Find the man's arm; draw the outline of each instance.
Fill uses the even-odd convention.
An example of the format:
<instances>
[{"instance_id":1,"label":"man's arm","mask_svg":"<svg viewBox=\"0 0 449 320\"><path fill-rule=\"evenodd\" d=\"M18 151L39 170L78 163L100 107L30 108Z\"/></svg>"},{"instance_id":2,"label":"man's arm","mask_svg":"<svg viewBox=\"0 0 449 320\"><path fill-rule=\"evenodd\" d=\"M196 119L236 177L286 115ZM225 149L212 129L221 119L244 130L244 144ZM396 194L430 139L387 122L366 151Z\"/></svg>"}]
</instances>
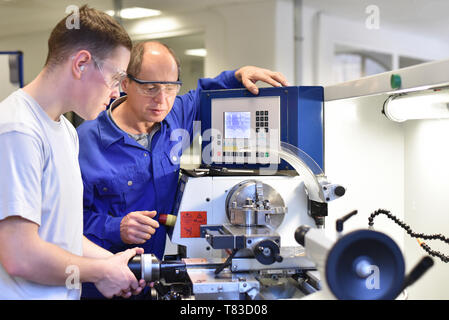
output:
<instances>
[{"instance_id":1,"label":"man's arm","mask_svg":"<svg viewBox=\"0 0 449 320\"><path fill-rule=\"evenodd\" d=\"M137 294L142 289L127 265L128 261L137 253L142 253L143 249L131 249L119 254L100 259L77 256L51 243L42 240L38 234L38 224L17 216L11 216L0 221L0 262L8 274L14 277L18 277L44 285L55 286L65 285L69 275L66 271L69 266L75 266L79 272L80 282L93 282L104 296L109 298L115 295L121 295L128 298L131 294L130 288ZM93 253L92 248L88 248L89 254Z\"/></svg>"},{"instance_id":2,"label":"man's arm","mask_svg":"<svg viewBox=\"0 0 449 320\"><path fill-rule=\"evenodd\" d=\"M69 275L65 273L68 266L75 266L79 273L81 282L87 281L95 283L98 289L107 297L115 295L127 295L130 287L137 291L139 286L134 276L127 266L128 260L138 252L142 253L143 249L135 249L104 259L87 258L76 255L52 243L46 241L41 238L38 231L41 221L42 210L41 205L42 197L41 182L45 160L44 149L40 141L31 130L14 130L0 134L0 165L2 178L0 180L0 262L6 272L13 277L20 277L26 280L49 286L54 285L64 285Z\"/></svg>"},{"instance_id":3,"label":"man's arm","mask_svg":"<svg viewBox=\"0 0 449 320\"><path fill-rule=\"evenodd\" d=\"M97 245L84 236L83 237L83 257L90 258L98 258L96 259L107 258L113 256L113 253Z\"/></svg>"}]
</instances>

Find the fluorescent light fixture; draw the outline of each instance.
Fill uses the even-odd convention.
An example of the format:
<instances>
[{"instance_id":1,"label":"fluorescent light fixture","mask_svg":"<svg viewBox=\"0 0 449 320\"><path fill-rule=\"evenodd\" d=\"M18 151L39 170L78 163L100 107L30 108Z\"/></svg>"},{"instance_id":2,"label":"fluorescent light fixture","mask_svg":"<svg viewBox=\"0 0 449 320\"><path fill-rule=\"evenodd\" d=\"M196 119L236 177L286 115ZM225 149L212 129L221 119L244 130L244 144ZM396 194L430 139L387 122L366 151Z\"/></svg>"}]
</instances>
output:
<instances>
[{"instance_id":1,"label":"fluorescent light fixture","mask_svg":"<svg viewBox=\"0 0 449 320\"><path fill-rule=\"evenodd\" d=\"M162 37L165 37L165 34L172 32L181 28L181 26L178 20L172 17L159 17L152 19L147 19L141 20L131 26L129 32L130 34L141 35L147 35L149 36L157 34L159 35L164 34Z\"/></svg>"},{"instance_id":2,"label":"fluorescent light fixture","mask_svg":"<svg viewBox=\"0 0 449 320\"><path fill-rule=\"evenodd\" d=\"M151 17L157 16L161 14L161 11L157 10L138 7L133 7L131 8L126 8L121 10L120 13L120 17L124 19L137 19ZM115 12L114 10L109 10L105 12L110 16L114 16Z\"/></svg>"},{"instance_id":3,"label":"fluorescent light fixture","mask_svg":"<svg viewBox=\"0 0 449 320\"><path fill-rule=\"evenodd\" d=\"M384 112L387 118L393 121L402 122L409 120L426 119L436 119L449 118L449 89L434 89L419 92L407 93L407 94L392 96L385 102L384 108Z\"/></svg>"},{"instance_id":4,"label":"fluorescent light fixture","mask_svg":"<svg viewBox=\"0 0 449 320\"><path fill-rule=\"evenodd\" d=\"M137 19L141 18L157 16L161 14L161 11L157 10L150 9L137 7L123 9L121 9L121 17L125 19Z\"/></svg>"},{"instance_id":5,"label":"fluorescent light fixture","mask_svg":"<svg viewBox=\"0 0 449 320\"><path fill-rule=\"evenodd\" d=\"M205 57L207 54L207 50L203 48L199 48L197 49L191 49L185 50L184 54L192 56Z\"/></svg>"}]
</instances>

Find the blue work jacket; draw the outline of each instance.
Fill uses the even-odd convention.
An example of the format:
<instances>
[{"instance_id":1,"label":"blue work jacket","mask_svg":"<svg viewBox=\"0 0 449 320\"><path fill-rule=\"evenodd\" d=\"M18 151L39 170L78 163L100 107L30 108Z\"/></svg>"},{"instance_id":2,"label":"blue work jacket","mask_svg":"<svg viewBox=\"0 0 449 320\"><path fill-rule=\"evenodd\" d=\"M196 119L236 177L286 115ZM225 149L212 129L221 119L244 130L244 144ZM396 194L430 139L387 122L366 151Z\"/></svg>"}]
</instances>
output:
<instances>
[{"instance_id":1,"label":"blue work jacket","mask_svg":"<svg viewBox=\"0 0 449 320\"><path fill-rule=\"evenodd\" d=\"M151 239L142 245L128 245L122 242L120 235L120 223L123 217L132 211L157 210L156 221L161 213L177 214L173 210L179 175L179 158L183 150L179 148L178 154L171 153L172 148L180 142L169 139L173 130L181 128L187 130L192 138L193 122L199 120L200 108L200 90L207 90L233 88L241 88L242 84L235 78L234 71L225 71L215 78L204 78L199 80L197 89L176 97L173 108L162 122L160 128L153 136L150 150L143 147L116 126L108 116L107 111L103 111L95 120L85 122L77 128L80 143L79 160L84 186L84 235L98 245L114 253L138 246L162 259L165 250L167 227L161 224Z\"/></svg>"}]
</instances>

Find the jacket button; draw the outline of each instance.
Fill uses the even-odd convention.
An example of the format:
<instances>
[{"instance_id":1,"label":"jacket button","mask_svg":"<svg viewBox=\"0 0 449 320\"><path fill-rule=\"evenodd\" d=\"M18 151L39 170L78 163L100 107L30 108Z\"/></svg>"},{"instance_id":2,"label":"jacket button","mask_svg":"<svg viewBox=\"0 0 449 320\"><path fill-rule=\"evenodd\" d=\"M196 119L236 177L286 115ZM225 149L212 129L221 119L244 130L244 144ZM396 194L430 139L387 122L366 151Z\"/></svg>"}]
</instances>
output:
<instances>
[{"instance_id":1,"label":"jacket button","mask_svg":"<svg viewBox=\"0 0 449 320\"><path fill-rule=\"evenodd\" d=\"M176 156L172 156L172 159L175 163L177 161L177 157Z\"/></svg>"},{"instance_id":2,"label":"jacket button","mask_svg":"<svg viewBox=\"0 0 449 320\"><path fill-rule=\"evenodd\" d=\"M103 189L104 192L107 192L108 190L107 186L106 188L105 186Z\"/></svg>"},{"instance_id":3,"label":"jacket button","mask_svg":"<svg viewBox=\"0 0 449 320\"><path fill-rule=\"evenodd\" d=\"M133 182L132 181L128 181L128 186L132 186Z\"/></svg>"}]
</instances>

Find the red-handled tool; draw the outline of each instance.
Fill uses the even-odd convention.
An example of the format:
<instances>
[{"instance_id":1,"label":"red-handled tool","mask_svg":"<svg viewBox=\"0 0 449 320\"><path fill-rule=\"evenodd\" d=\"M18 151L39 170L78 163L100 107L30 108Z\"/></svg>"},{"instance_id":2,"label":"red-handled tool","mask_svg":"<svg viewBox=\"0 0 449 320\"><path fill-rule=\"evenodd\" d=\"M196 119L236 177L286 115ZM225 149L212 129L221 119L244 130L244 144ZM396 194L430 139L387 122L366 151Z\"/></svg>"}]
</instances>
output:
<instances>
[{"instance_id":1,"label":"red-handled tool","mask_svg":"<svg viewBox=\"0 0 449 320\"><path fill-rule=\"evenodd\" d=\"M173 227L175 225L177 216L170 214L160 214L159 217L159 223L160 223L169 227Z\"/></svg>"}]
</instances>

